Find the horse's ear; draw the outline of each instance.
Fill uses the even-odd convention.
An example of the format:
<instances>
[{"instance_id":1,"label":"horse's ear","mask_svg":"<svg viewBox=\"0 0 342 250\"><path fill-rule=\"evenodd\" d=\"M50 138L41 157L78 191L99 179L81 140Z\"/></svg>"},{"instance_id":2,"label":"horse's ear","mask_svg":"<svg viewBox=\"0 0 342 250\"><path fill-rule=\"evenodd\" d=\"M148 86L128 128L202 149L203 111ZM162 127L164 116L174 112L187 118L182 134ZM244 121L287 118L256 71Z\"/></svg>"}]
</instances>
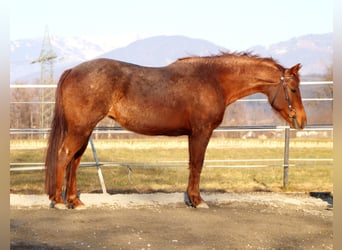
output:
<instances>
[{"instance_id":1,"label":"horse's ear","mask_svg":"<svg viewBox=\"0 0 342 250\"><path fill-rule=\"evenodd\" d=\"M302 65L299 63L294 66L290 68L290 73L294 75L298 75L299 70L302 68Z\"/></svg>"}]
</instances>

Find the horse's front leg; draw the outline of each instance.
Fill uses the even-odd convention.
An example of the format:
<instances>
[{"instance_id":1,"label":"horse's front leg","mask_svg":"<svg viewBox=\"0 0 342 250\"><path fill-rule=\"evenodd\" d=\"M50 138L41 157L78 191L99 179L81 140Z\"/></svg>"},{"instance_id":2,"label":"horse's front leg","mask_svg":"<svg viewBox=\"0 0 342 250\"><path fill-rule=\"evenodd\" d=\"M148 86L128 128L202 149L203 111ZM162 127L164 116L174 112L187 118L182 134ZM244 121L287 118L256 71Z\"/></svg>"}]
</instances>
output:
<instances>
[{"instance_id":1,"label":"horse's front leg","mask_svg":"<svg viewBox=\"0 0 342 250\"><path fill-rule=\"evenodd\" d=\"M56 171L55 195L49 198L52 202L51 206L58 209L73 208L79 207L85 205L77 198L76 173L77 169L79 165L82 155L86 148L87 144L87 137L83 137L75 135L73 137L69 131L70 134L66 137L61 148L59 152L57 161L58 163ZM63 181L65 177L66 183L66 194L65 201L62 197L63 185ZM65 203L66 200L67 206Z\"/></svg>"},{"instance_id":2,"label":"horse's front leg","mask_svg":"<svg viewBox=\"0 0 342 250\"><path fill-rule=\"evenodd\" d=\"M212 133L212 129L211 131L206 131L199 133L190 135L189 138L189 178L188 183L187 194L192 206L199 207L208 208L208 206L200 196L200 187L199 189L200 181L200 177L202 169L206 150L210 137Z\"/></svg>"}]
</instances>

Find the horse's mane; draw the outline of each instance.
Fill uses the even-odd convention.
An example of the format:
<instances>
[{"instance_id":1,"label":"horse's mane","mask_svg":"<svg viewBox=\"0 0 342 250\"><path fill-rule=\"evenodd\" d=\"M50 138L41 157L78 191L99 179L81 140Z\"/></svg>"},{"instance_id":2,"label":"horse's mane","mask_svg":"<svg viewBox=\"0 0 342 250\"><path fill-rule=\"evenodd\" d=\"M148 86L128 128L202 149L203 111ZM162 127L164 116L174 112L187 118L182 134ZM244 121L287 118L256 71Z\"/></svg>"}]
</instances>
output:
<instances>
[{"instance_id":1,"label":"horse's mane","mask_svg":"<svg viewBox=\"0 0 342 250\"><path fill-rule=\"evenodd\" d=\"M228 59L236 61L239 60L246 60L257 63L264 63L269 64L278 68L281 69L283 68L276 60L271 57L261 57L258 55L251 52L235 52L231 53L227 52L222 52L221 50L221 52L215 55L203 56L194 56L184 57L177 60L176 62L190 62L188 63L195 62L206 60L209 62L211 62L224 59Z\"/></svg>"}]
</instances>

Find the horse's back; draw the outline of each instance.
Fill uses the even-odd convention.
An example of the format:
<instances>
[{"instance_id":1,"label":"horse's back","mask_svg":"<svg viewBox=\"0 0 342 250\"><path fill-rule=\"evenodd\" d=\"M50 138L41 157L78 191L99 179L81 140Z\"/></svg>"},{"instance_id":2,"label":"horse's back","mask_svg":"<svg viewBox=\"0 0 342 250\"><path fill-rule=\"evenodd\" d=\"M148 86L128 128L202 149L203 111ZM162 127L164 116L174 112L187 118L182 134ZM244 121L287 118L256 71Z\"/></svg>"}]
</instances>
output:
<instances>
[{"instance_id":1,"label":"horse's back","mask_svg":"<svg viewBox=\"0 0 342 250\"><path fill-rule=\"evenodd\" d=\"M217 102L216 89L208 83L204 83L205 79L201 79L191 72L192 68L184 68L173 65L157 68L145 67L109 59L97 59L80 64L73 68L66 79L64 90L64 95L67 99L68 105L73 107L70 116L76 116L78 120L87 119L82 116L87 112L89 120L93 117L95 124L106 116L110 116L127 129L144 134L166 134L170 135L189 134L194 124L193 120L205 119L205 112L210 120L213 115L221 119L224 109L221 101ZM81 112L76 114L76 109Z\"/></svg>"}]
</instances>

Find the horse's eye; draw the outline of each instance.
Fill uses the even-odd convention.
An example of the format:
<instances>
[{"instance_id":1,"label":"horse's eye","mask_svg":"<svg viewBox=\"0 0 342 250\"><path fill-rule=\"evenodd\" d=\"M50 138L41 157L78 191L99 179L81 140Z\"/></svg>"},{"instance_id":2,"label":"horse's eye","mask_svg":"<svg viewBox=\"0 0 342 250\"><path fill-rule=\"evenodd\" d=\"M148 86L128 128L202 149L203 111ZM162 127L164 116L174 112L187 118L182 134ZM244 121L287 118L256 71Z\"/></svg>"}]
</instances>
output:
<instances>
[{"instance_id":1,"label":"horse's eye","mask_svg":"<svg viewBox=\"0 0 342 250\"><path fill-rule=\"evenodd\" d=\"M296 93L297 91L297 89L295 88L290 88L290 89L292 93Z\"/></svg>"}]
</instances>

